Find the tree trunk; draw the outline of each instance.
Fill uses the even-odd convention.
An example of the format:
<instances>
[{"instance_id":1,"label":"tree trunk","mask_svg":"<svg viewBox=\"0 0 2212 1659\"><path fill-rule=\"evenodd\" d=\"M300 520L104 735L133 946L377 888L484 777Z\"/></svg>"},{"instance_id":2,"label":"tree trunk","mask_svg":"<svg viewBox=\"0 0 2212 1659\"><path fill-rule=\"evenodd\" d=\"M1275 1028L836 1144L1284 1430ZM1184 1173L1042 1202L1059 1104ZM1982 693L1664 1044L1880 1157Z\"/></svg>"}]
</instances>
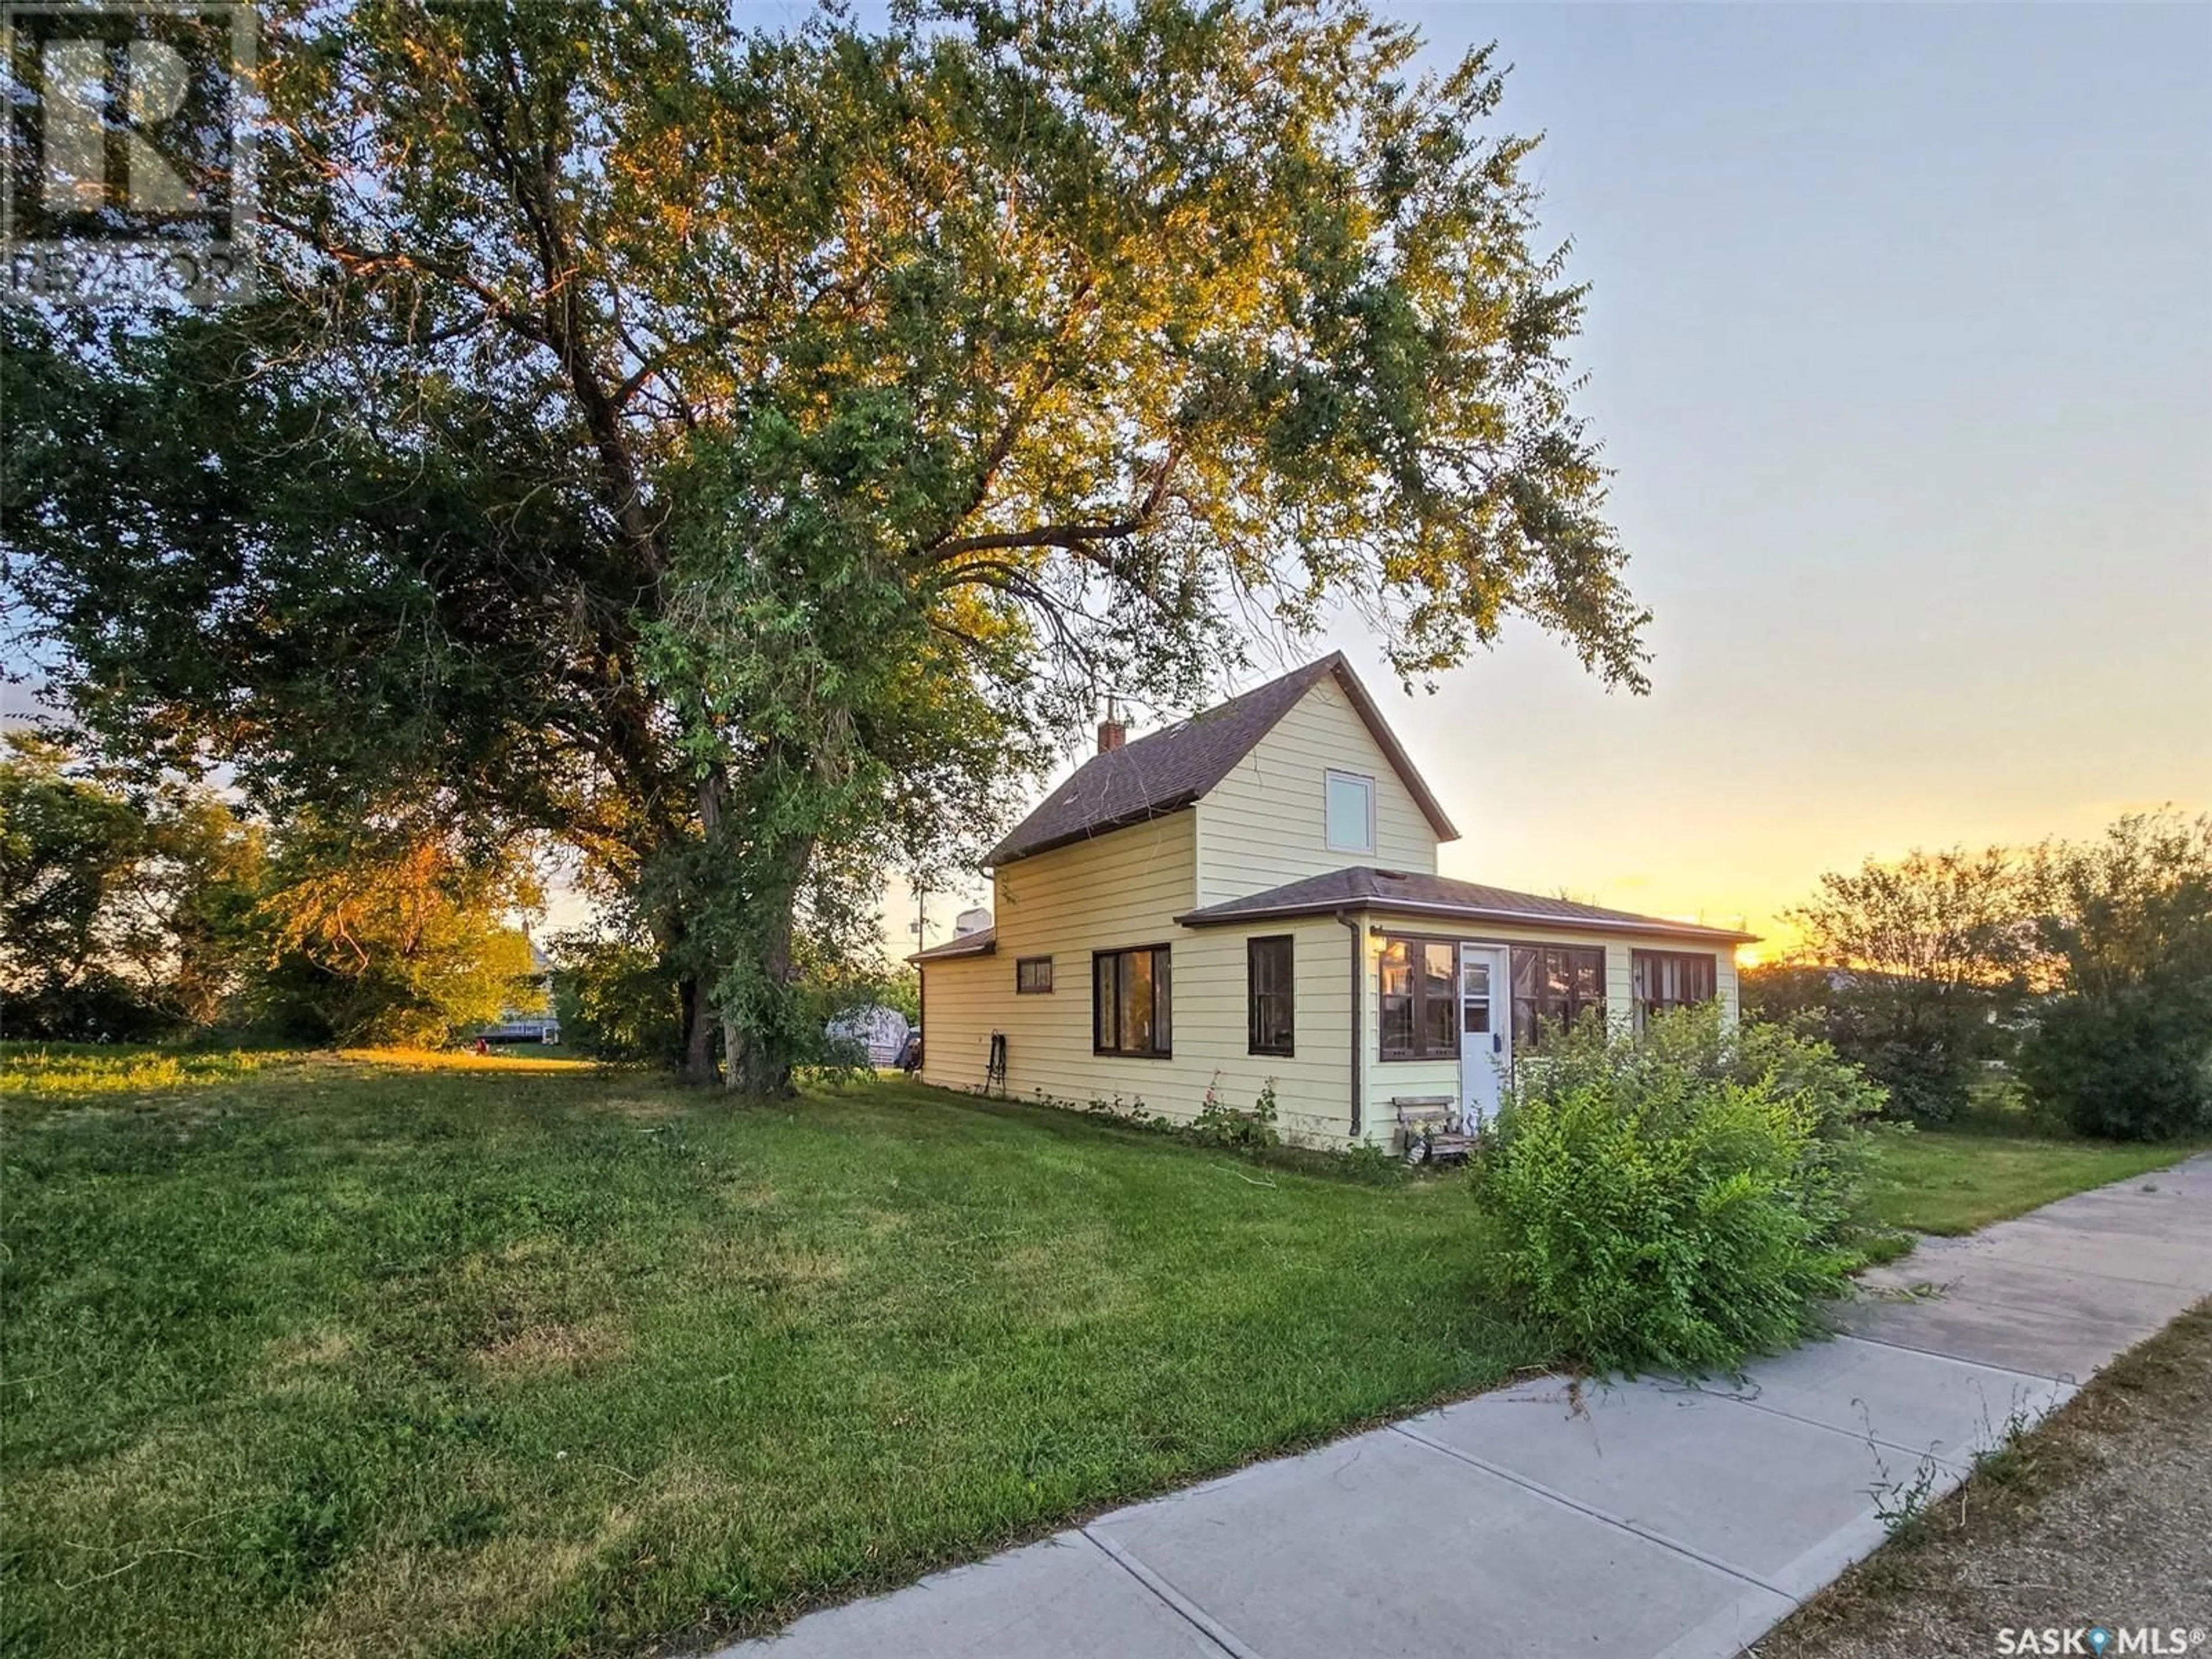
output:
<instances>
[{"instance_id":1,"label":"tree trunk","mask_svg":"<svg viewBox=\"0 0 2212 1659\"><path fill-rule=\"evenodd\" d=\"M714 1050L716 1025L708 986L700 979L687 977L680 981L684 1040L684 1055L678 1072L679 1081L692 1086L709 1086L718 1081Z\"/></svg>"},{"instance_id":2,"label":"tree trunk","mask_svg":"<svg viewBox=\"0 0 2212 1659\"><path fill-rule=\"evenodd\" d=\"M760 965L764 980L779 992L787 991L793 980L793 946L797 896L811 860L816 839L808 836L796 838L781 850L771 889L760 894ZM767 1098L787 1097L795 1092L793 1079L795 1056L789 1033L780 1029L781 1022L771 1018L764 1030L748 1030L732 1012L725 1012L726 1086L745 1095ZM781 995L774 1000L780 1009L783 1000Z\"/></svg>"},{"instance_id":3,"label":"tree trunk","mask_svg":"<svg viewBox=\"0 0 2212 1659\"><path fill-rule=\"evenodd\" d=\"M691 1086L710 1086L719 1081L714 1052L716 1024L711 975L693 973L680 980L680 992L683 1006L684 1054L678 1073L680 1082ZM711 847L720 831L725 783L718 770L711 769L698 781L696 796L702 836ZM670 935L678 940L686 938L689 931L679 907L670 917Z\"/></svg>"}]
</instances>

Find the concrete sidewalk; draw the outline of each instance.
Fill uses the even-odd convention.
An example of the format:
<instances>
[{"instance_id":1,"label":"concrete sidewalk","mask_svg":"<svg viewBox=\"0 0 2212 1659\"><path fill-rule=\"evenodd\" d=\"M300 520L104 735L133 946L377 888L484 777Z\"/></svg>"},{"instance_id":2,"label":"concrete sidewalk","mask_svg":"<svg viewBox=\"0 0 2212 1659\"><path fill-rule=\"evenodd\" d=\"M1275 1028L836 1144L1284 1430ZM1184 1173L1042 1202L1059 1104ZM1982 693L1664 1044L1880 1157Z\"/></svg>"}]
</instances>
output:
<instances>
[{"instance_id":1,"label":"concrete sidewalk","mask_svg":"<svg viewBox=\"0 0 2212 1659\"><path fill-rule=\"evenodd\" d=\"M1966 1239L1928 1241L1910 1259L1867 1276L1868 1295L1839 1310L1843 1335L1754 1365L1744 1383L1649 1381L1584 1391L1553 1378L1476 1398L1298 1456L1255 1466L896 1593L803 1618L780 1637L724 1650L723 1659L1355 1659L1519 1652L1623 1659L1717 1659L1735 1653L1884 1538L1883 1510L1955 1486L1978 1451L2064 1402L2081 1379L2212 1291L2212 1156L2160 1174L2075 1196Z\"/></svg>"}]
</instances>

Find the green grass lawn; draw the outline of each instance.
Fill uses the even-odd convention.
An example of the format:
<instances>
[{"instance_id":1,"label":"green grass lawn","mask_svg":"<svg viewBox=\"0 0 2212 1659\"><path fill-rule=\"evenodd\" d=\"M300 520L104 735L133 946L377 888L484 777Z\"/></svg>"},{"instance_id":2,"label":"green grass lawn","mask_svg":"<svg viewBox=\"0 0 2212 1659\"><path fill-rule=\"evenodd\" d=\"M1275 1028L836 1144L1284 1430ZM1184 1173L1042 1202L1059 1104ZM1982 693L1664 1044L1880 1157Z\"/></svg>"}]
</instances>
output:
<instances>
[{"instance_id":1,"label":"green grass lawn","mask_svg":"<svg viewBox=\"0 0 2212 1659\"><path fill-rule=\"evenodd\" d=\"M2203 1148L2194 1144L2118 1144L1971 1129L1940 1130L1877 1128L1873 1194L1875 1214L1884 1225L1935 1234L1958 1235L2026 1212L2070 1194L2170 1166Z\"/></svg>"},{"instance_id":2,"label":"green grass lawn","mask_svg":"<svg viewBox=\"0 0 2212 1659\"><path fill-rule=\"evenodd\" d=\"M1489 1310L1477 1285L1470 1201L1456 1180L1380 1184L1248 1161L1097 1119L879 1083L763 1109L525 1053L418 1058L0 1048L0 1652L61 1655L571 1655L696 1649L1130 1498L1493 1382L1541 1354L1536 1335ZM2183 1155L1994 1133L1882 1133L1875 1170L1885 1221L1954 1231Z\"/></svg>"},{"instance_id":3,"label":"green grass lawn","mask_svg":"<svg viewBox=\"0 0 2212 1659\"><path fill-rule=\"evenodd\" d=\"M51 1655L568 1655L695 1646L1048 1528L1089 1510L1497 1381L1534 1353L1530 1335L1487 1312L1473 1288L1468 1198L1457 1182L1376 1185L1263 1166L1084 1117L882 1085L769 1109L679 1092L648 1077L504 1056L450 1062L22 1051L0 1056L5 1114L0 1432L0 1652Z\"/></svg>"}]
</instances>

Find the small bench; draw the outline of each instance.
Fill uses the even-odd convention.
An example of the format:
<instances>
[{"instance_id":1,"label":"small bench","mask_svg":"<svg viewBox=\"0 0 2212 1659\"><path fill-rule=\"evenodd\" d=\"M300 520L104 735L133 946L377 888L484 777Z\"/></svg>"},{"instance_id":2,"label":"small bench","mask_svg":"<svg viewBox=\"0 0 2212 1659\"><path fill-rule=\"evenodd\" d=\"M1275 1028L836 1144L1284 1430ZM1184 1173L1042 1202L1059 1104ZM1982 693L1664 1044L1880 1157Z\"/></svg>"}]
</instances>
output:
<instances>
[{"instance_id":1,"label":"small bench","mask_svg":"<svg viewBox=\"0 0 2212 1659\"><path fill-rule=\"evenodd\" d=\"M1391 1102L1403 1140L1404 1157L1409 1164L1466 1161L1476 1145L1476 1136L1464 1132L1458 1099L1450 1095L1393 1096Z\"/></svg>"}]
</instances>

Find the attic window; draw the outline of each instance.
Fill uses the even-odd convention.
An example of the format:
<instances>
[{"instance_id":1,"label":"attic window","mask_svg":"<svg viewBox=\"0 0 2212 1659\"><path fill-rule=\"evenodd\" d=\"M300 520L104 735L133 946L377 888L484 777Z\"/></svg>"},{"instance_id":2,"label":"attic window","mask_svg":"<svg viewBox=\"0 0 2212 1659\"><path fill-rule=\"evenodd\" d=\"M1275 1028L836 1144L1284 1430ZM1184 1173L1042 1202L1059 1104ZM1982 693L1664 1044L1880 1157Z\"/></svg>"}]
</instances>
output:
<instances>
[{"instance_id":1,"label":"attic window","mask_svg":"<svg viewBox=\"0 0 2212 1659\"><path fill-rule=\"evenodd\" d=\"M1326 845L1329 850L1372 855L1375 850L1374 780L1370 777L1331 770L1325 773L1325 817Z\"/></svg>"}]
</instances>

